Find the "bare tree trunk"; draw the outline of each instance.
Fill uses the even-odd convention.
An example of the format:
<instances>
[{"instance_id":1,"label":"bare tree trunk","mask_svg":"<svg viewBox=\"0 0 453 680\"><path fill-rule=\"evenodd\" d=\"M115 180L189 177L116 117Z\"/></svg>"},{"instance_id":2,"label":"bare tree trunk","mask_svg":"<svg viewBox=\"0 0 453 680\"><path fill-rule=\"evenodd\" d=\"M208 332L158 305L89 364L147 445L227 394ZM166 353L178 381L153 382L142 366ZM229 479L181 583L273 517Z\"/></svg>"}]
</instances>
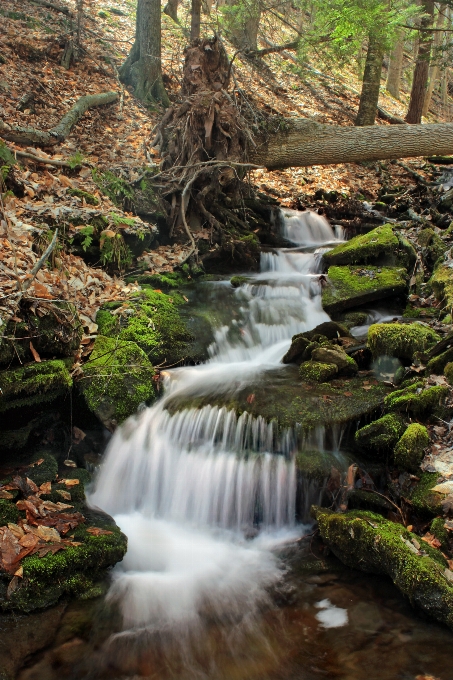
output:
<instances>
[{"instance_id":1,"label":"bare tree trunk","mask_svg":"<svg viewBox=\"0 0 453 680\"><path fill-rule=\"evenodd\" d=\"M435 85L439 77L439 63L430 66L429 71L429 80L427 89L424 100L423 107L422 116L426 117L428 113ZM444 4L440 6L436 23L436 31L434 36L433 43L434 50L440 46L444 35L440 29L443 27L446 17L446 5Z\"/></svg>"},{"instance_id":2,"label":"bare tree trunk","mask_svg":"<svg viewBox=\"0 0 453 680\"><path fill-rule=\"evenodd\" d=\"M249 153L251 163L274 169L322 165L369 160L379 160L421 156L446 155L453 153L453 124L444 123L440 124L351 127L320 124L309 119L285 119L286 130L271 134Z\"/></svg>"},{"instance_id":3,"label":"bare tree trunk","mask_svg":"<svg viewBox=\"0 0 453 680\"><path fill-rule=\"evenodd\" d=\"M178 15L177 12L178 12L179 0L168 0L168 1L163 10L165 14L167 14L171 18L177 23L179 23Z\"/></svg>"},{"instance_id":4,"label":"bare tree trunk","mask_svg":"<svg viewBox=\"0 0 453 680\"><path fill-rule=\"evenodd\" d=\"M192 0L191 5L191 25L190 38L191 42L200 39L201 9L201 0Z\"/></svg>"},{"instance_id":5,"label":"bare tree trunk","mask_svg":"<svg viewBox=\"0 0 453 680\"><path fill-rule=\"evenodd\" d=\"M169 100L162 79L161 52L161 8L159 0L138 0L137 10L135 42L126 61L119 70L121 81L134 87L135 96L146 104L159 100L164 106L169 106Z\"/></svg>"},{"instance_id":6,"label":"bare tree trunk","mask_svg":"<svg viewBox=\"0 0 453 680\"><path fill-rule=\"evenodd\" d=\"M247 51L256 51L259 26L261 17L261 0L241 0L240 7L238 0L227 0L226 4L238 10L237 12L232 12L227 21L229 34L234 45L239 49Z\"/></svg>"},{"instance_id":7,"label":"bare tree trunk","mask_svg":"<svg viewBox=\"0 0 453 680\"><path fill-rule=\"evenodd\" d=\"M404 42L403 35L401 34L391 54L388 72L386 87L387 91L395 98L399 100L400 94L401 79L404 54Z\"/></svg>"},{"instance_id":8,"label":"bare tree trunk","mask_svg":"<svg viewBox=\"0 0 453 680\"><path fill-rule=\"evenodd\" d=\"M357 126L373 125L376 117L379 95L380 83L384 53L382 42L375 35L370 35L369 38L367 54L359 108L355 124Z\"/></svg>"},{"instance_id":9,"label":"bare tree trunk","mask_svg":"<svg viewBox=\"0 0 453 680\"><path fill-rule=\"evenodd\" d=\"M407 123L413 124L417 124L421 123L423 107L427 86L429 71L429 64L433 39L433 33L429 30L432 25L434 13L434 0L424 0L422 6L425 13L421 21L420 30L420 37L418 55L415 69L408 112L406 116Z\"/></svg>"}]
</instances>

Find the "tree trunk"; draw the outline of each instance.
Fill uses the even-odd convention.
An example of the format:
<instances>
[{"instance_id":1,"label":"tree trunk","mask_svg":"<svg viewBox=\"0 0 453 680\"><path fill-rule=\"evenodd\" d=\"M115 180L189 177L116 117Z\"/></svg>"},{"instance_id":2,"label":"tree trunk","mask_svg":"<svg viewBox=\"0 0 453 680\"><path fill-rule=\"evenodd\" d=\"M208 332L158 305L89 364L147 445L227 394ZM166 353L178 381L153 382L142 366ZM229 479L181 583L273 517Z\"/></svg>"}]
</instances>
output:
<instances>
[{"instance_id":1,"label":"tree trunk","mask_svg":"<svg viewBox=\"0 0 453 680\"><path fill-rule=\"evenodd\" d=\"M387 90L394 98L399 99L400 95L401 78L404 52L404 42L402 34L398 40L391 54L388 72L386 87Z\"/></svg>"},{"instance_id":2,"label":"tree trunk","mask_svg":"<svg viewBox=\"0 0 453 680\"><path fill-rule=\"evenodd\" d=\"M239 49L246 51L256 51L259 26L261 15L261 4L260 0L241 0L240 4L237 0L227 0L226 4L231 6L233 10L227 17L227 24L229 36L234 45Z\"/></svg>"},{"instance_id":3,"label":"tree trunk","mask_svg":"<svg viewBox=\"0 0 453 680\"><path fill-rule=\"evenodd\" d=\"M433 33L429 30L432 25L434 13L434 0L424 0L422 5L425 15L421 20L420 29L420 37L418 55L414 73L410 100L408 112L406 116L406 122L412 124L417 124L421 123L424 101L427 88L429 69L429 64L433 39Z\"/></svg>"},{"instance_id":4,"label":"tree trunk","mask_svg":"<svg viewBox=\"0 0 453 680\"><path fill-rule=\"evenodd\" d=\"M201 8L201 0L192 0L191 5L191 23L190 38L191 42L200 39Z\"/></svg>"},{"instance_id":5,"label":"tree trunk","mask_svg":"<svg viewBox=\"0 0 453 680\"><path fill-rule=\"evenodd\" d=\"M164 8L163 12L172 18L176 23L179 23L178 14L177 15L178 10L179 0L168 0L168 1Z\"/></svg>"},{"instance_id":6,"label":"tree trunk","mask_svg":"<svg viewBox=\"0 0 453 680\"><path fill-rule=\"evenodd\" d=\"M371 35L369 37L367 54L358 113L355 123L356 126L364 126L373 125L376 117L379 95L380 83L382 68L382 63L384 55L384 50L381 42L378 37Z\"/></svg>"},{"instance_id":7,"label":"tree trunk","mask_svg":"<svg viewBox=\"0 0 453 680\"><path fill-rule=\"evenodd\" d=\"M121 81L134 87L134 95L146 104L159 100L165 106L169 106L169 100L163 84L161 62L161 8L159 0L138 0L136 22L136 34L134 44L126 61L119 70Z\"/></svg>"},{"instance_id":8,"label":"tree trunk","mask_svg":"<svg viewBox=\"0 0 453 680\"><path fill-rule=\"evenodd\" d=\"M422 116L426 117L428 113L435 85L439 76L439 64L437 63L429 67L429 81L423 104ZM436 23L436 29L438 29L435 33L433 43L434 50L440 46L444 35L440 29L443 27L446 16L446 6L444 4L440 6Z\"/></svg>"},{"instance_id":9,"label":"tree trunk","mask_svg":"<svg viewBox=\"0 0 453 680\"><path fill-rule=\"evenodd\" d=\"M421 156L446 155L453 153L453 124L408 125L386 126L348 127L321 124L308 119L285 119L286 130L269 134L268 138L256 146L249 154L251 163L273 169L376 160L392 159Z\"/></svg>"}]
</instances>

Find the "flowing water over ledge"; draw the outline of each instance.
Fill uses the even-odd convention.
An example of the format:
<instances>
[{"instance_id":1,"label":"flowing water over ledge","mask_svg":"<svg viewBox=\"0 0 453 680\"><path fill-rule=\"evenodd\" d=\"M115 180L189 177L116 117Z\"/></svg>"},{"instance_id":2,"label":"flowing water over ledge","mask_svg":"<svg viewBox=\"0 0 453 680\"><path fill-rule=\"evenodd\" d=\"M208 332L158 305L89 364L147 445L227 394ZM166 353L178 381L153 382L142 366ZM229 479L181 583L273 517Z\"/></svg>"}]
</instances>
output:
<instances>
[{"instance_id":1,"label":"flowing water over ledge","mask_svg":"<svg viewBox=\"0 0 453 680\"><path fill-rule=\"evenodd\" d=\"M124 424L111 441L89 502L111 514L128 537L128 555L114 570L105 602L70 605L67 617L87 610L91 634L72 637L73 657L50 650L33 666L19 675L20 680L66 678L255 680L329 677L356 680L375 678L414 678L418 673L429 672L447 680L453 673L445 670L453 659L450 633L438 626L419 621L388 581L347 571L334 559L317 552L323 548L309 537L311 529L298 521L311 503L319 501L320 487L299 481L294 458L302 441L291 428L279 432L274 423L244 413L240 415L217 404L173 412L166 408L175 397L231 395L254 378L281 369L281 360L294 334L311 329L329 318L322 308L318 275L322 251L337 240L328 223L317 214L286 212L285 235L295 246L263 253L261 271L233 292L228 281L210 284L228 290L231 307L222 311L224 322L215 329L207 364L176 369L167 374L163 399ZM308 449L326 449L325 431L315 431L301 444ZM340 459L341 432L329 447Z\"/></svg>"}]
</instances>

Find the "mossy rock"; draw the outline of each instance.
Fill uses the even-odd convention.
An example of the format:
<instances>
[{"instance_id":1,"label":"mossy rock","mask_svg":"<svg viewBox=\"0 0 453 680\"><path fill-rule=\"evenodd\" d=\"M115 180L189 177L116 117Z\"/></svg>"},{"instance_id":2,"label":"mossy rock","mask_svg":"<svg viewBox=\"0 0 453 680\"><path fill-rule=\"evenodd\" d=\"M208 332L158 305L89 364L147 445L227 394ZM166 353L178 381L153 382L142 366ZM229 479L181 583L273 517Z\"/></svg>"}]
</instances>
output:
<instances>
[{"instance_id":1,"label":"mossy rock","mask_svg":"<svg viewBox=\"0 0 453 680\"><path fill-rule=\"evenodd\" d=\"M340 514L321 508L314 508L314 515L317 520L321 536L337 557L348 566L369 573L388 575L415 608L420 609L433 618L453 628L453 584L448 579L445 571L448 565L440 552L423 543L418 536L408 531L401 525L385 520L381 515L364 511L354 511ZM421 549L417 550L414 541Z\"/></svg>"},{"instance_id":2,"label":"mossy rock","mask_svg":"<svg viewBox=\"0 0 453 680\"><path fill-rule=\"evenodd\" d=\"M330 477L332 467L340 468L345 466L331 453L317 450L304 450L297 454L295 460L296 468L303 479L310 480L314 480L321 484Z\"/></svg>"},{"instance_id":3,"label":"mossy rock","mask_svg":"<svg viewBox=\"0 0 453 680\"><path fill-rule=\"evenodd\" d=\"M145 353L133 342L128 342L102 336L97 336L89 361L84 367L84 375L78 384L88 407L107 427L123 421L137 410L139 404L152 401L155 397L153 382L154 371L153 367Z\"/></svg>"},{"instance_id":4,"label":"mossy rock","mask_svg":"<svg viewBox=\"0 0 453 680\"><path fill-rule=\"evenodd\" d=\"M382 267L370 266L363 267L351 266L331 266L328 271L328 284L323 288L322 303L326 312L330 314L339 312L375 301L406 294L407 288L407 271L403 268Z\"/></svg>"},{"instance_id":5,"label":"mossy rock","mask_svg":"<svg viewBox=\"0 0 453 680\"><path fill-rule=\"evenodd\" d=\"M447 265L443 264L438 266L435 271L429 282L437 299L442 303L444 308L449 312L453 307L453 269Z\"/></svg>"},{"instance_id":6,"label":"mossy rock","mask_svg":"<svg viewBox=\"0 0 453 680\"><path fill-rule=\"evenodd\" d=\"M433 374L441 375L446 367L448 363L453 362L453 346L441 354L430 359L426 366L426 372L428 375Z\"/></svg>"},{"instance_id":7,"label":"mossy rock","mask_svg":"<svg viewBox=\"0 0 453 680\"><path fill-rule=\"evenodd\" d=\"M0 412L27 406L39 405L43 402L53 401L58 397L67 395L72 386L72 379L66 364L62 359L30 364L17 368L0 371Z\"/></svg>"},{"instance_id":8,"label":"mossy rock","mask_svg":"<svg viewBox=\"0 0 453 680\"><path fill-rule=\"evenodd\" d=\"M417 472L424 455L424 449L429 445L429 435L426 427L417 423L412 423L407 428L402 436L396 444L394 452L395 463L399 469Z\"/></svg>"},{"instance_id":9,"label":"mossy rock","mask_svg":"<svg viewBox=\"0 0 453 680\"><path fill-rule=\"evenodd\" d=\"M339 337L351 337L347 328L341 324L334 321L328 321L319 325L312 330L297 334L292 337L291 345L281 361L285 364L294 363L299 364L303 361L310 359L313 350L323 346L331 346L330 340L335 340Z\"/></svg>"},{"instance_id":10,"label":"mossy rock","mask_svg":"<svg viewBox=\"0 0 453 680\"><path fill-rule=\"evenodd\" d=\"M435 538L441 542L441 548L444 553L449 553L450 549L450 533L445 527L445 519L440 517L436 517L431 523L430 528L430 533L434 535Z\"/></svg>"},{"instance_id":11,"label":"mossy rock","mask_svg":"<svg viewBox=\"0 0 453 680\"><path fill-rule=\"evenodd\" d=\"M450 385L453 385L453 362L450 362L445 366L444 373L447 380Z\"/></svg>"},{"instance_id":12,"label":"mossy rock","mask_svg":"<svg viewBox=\"0 0 453 680\"><path fill-rule=\"evenodd\" d=\"M74 188L67 188L67 194L73 196L84 199L86 203L95 206L99 205L99 201L97 197L87 192L80 189Z\"/></svg>"},{"instance_id":13,"label":"mossy rock","mask_svg":"<svg viewBox=\"0 0 453 680\"><path fill-rule=\"evenodd\" d=\"M395 357L402 359L412 360L415 352L424 352L436 344L441 338L430 328L418 323L407 324L393 323L388 324L374 324L370 326L368 333L368 345L375 359L380 356L388 356Z\"/></svg>"},{"instance_id":14,"label":"mossy rock","mask_svg":"<svg viewBox=\"0 0 453 680\"><path fill-rule=\"evenodd\" d=\"M441 385L425 388L424 382L418 382L402 389L394 391L384 399L384 405L387 410L407 412L420 417L427 417L437 410L441 408L443 402L448 394L448 387Z\"/></svg>"},{"instance_id":15,"label":"mossy rock","mask_svg":"<svg viewBox=\"0 0 453 680\"><path fill-rule=\"evenodd\" d=\"M389 511L394 511L394 506L382 495L371 490L358 489L354 488L348 492L347 496L348 506L349 509L368 510L379 513L386 513Z\"/></svg>"},{"instance_id":16,"label":"mossy rock","mask_svg":"<svg viewBox=\"0 0 453 680\"><path fill-rule=\"evenodd\" d=\"M428 267L432 269L439 258L443 257L448 247L436 232L431 228L429 227L421 230L418 234L418 242L422 248L422 253L424 261Z\"/></svg>"},{"instance_id":17,"label":"mossy rock","mask_svg":"<svg viewBox=\"0 0 453 680\"><path fill-rule=\"evenodd\" d=\"M406 429L406 424L403 418L396 414L388 414L375 421L359 429L355 434L355 443L359 446L361 451L366 456L370 453L373 455L377 453L387 453L391 451Z\"/></svg>"},{"instance_id":18,"label":"mossy rock","mask_svg":"<svg viewBox=\"0 0 453 680\"><path fill-rule=\"evenodd\" d=\"M0 526L3 526L9 523L16 523L20 517L19 512L15 504L5 499L0 499Z\"/></svg>"},{"instance_id":19,"label":"mossy rock","mask_svg":"<svg viewBox=\"0 0 453 680\"><path fill-rule=\"evenodd\" d=\"M395 231L390 224L385 224L365 234L357 236L327 252L323 257L327 266L340 265L370 264L393 265L401 266L407 269L414 265L416 258L415 249Z\"/></svg>"},{"instance_id":20,"label":"mossy rock","mask_svg":"<svg viewBox=\"0 0 453 680\"><path fill-rule=\"evenodd\" d=\"M432 490L437 485L439 476L438 473L432 473L426 472L421 474L420 479L410 494L410 500L417 513L423 518L436 516L443 513L442 505L445 495Z\"/></svg>"},{"instance_id":21,"label":"mossy rock","mask_svg":"<svg viewBox=\"0 0 453 680\"><path fill-rule=\"evenodd\" d=\"M299 369L299 374L303 381L304 380L310 382L324 383L335 377L338 373L338 367L334 364L330 364L313 361L302 363Z\"/></svg>"},{"instance_id":22,"label":"mossy rock","mask_svg":"<svg viewBox=\"0 0 453 680\"><path fill-rule=\"evenodd\" d=\"M342 316L342 322L346 328L350 329L357 326L361 326L366 325L369 316L367 312L354 311L356 312L348 312Z\"/></svg>"},{"instance_id":23,"label":"mossy rock","mask_svg":"<svg viewBox=\"0 0 453 680\"><path fill-rule=\"evenodd\" d=\"M191 357L191 349L194 338L188 329L179 311L179 307L184 304L184 299L177 293L170 295L154 290L147 289L129 299L127 303L122 304L114 303L108 303L101 308L96 317L99 328L99 333L112 338L117 336L120 340L135 342L146 354L152 363L158 365L173 365ZM121 306L121 313L117 312Z\"/></svg>"},{"instance_id":24,"label":"mossy rock","mask_svg":"<svg viewBox=\"0 0 453 680\"><path fill-rule=\"evenodd\" d=\"M351 375L357 373L358 369L357 363L349 356L346 353L343 349L337 346L333 346L329 347L325 346L323 347L319 347L312 351L311 355L314 362L320 362L326 364L332 364L337 365L338 373L342 375Z\"/></svg>"},{"instance_id":25,"label":"mossy rock","mask_svg":"<svg viewBox=\"0 0 453 680\"><path fill-rule=\"evenodd\" d=\"M34 312L32 307L21 309L17 315L23 320L19 322L10 321L2 334L9 339L0 340L0 366L19 360L23 363L35 360L30 348L30 340L41 359L67 357L72 357L79 347L83 329L74 306L70 303L64 302L44 303L40 309L41 316Z\"/></svg>"},{"instance_id":26,"label":"mossy rock","mask_svg":"<svg viewBox=\"0 0 453 680\"><path fill-rule=\"evenodd\" d=\"M136 282L143 286L149 286L153 289L158 289L167 292L187 287L192 282L187 279L187 276L180 272L164 272L166 273L143 274L136 276L127 276L125 279L127 283Z\"/></svg>"},{"instance_id":27,"label":"mossy rock","mask_svg":"<svg viewBox=\"0 0 453 680\"><path fill-rule=\"evenodd\" d=\"M235 275L237 276L233 276L230 280L230 284L235 288L237 288L243 285L248 282L248 277L239 275Z\"/></svg>"},{"instance_id":28,"label":"mossy rock","mask_svg":"<svg viewBox=\"0 0 453 680\"><path fill-rule=\"evenodd\" d=\"M55 457L51 453L44 451L39 451L33 458L31 462L32 466L28 469L27 474L28 477L39 486L48 481L52 482L56 479L58 471L58 463ZM43 460L41 463L37 464L37 461Z\"/></svg>"}]
</instances>

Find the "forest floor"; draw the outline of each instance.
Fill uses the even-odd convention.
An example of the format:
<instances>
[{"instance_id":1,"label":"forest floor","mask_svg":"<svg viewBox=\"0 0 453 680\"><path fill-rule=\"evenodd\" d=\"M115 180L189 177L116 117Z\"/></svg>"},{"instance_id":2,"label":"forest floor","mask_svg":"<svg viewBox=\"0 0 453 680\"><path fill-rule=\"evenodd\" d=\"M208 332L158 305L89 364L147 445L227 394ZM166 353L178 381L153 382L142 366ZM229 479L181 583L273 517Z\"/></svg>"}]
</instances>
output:
<instances>
[{"instance_id":1,"label":"forest floor","mask_svg":"<svg viewBox=\"0 0 453 680\"><path fill-rule=\"evenodd\" d=\"M9 124L47 130L57 123L81 96L115 90L121 92L121 102L89 110L64 142L46 150L7 143L8 149L72 165L75 169L19 158L13 174L21 190L6 196L0 234L3 246L0 256L0 315L6 317L14 313L18 280L26 280L29 270L37 261L46 243L46 225L67 215L67 239L74 238L83 227L73 217L101 214L108 220L106 230L126 228L131 222L140 230L140 218L122 211L99 188L95 173L109 172L128 181L137 180L141 167L160 161L151 146L153 129L164 111L158 106L151 110L145 109L118 81L117 70L131 47L135 29L134 3L129 0L115 0L113 8L98 0L87 2L83 38L83 58L67 69L60 64L65 38L71 30L71 18L51 8L35 4L30 0L3 0L0 16L0 118ZM262 109L287 116L314 116L319 122L351 125L358 105L358 77L349 69L324 75L311 67L304 69L295 63L293 55L271 54L258 63L236 56L234 72L235 88L241 88ZM396 163L378 163L369 165L351 164L277 171L255 170L250 179L260 190L278 199L282 207L301 208L317 190L340 192L351 199L358 194L371 202L376 199L384 178L387 184L415 186L415 178ZM73 300L82 316L87 336L96 332L96 311L107 300L127 297L136 287L132 284L127 287L111 268L86 264L80 257L63 251L52 258L52 268L42 267L31 290L36 298ZM165 83L171 97L177 93L181 82L184 49L186 41L188 10L182 5L180 26L163 13L163 65ZM173 246L161 246L144 256L152 272L168 271L185 258L187 247L177 244ZM403 92L401 101L396 101L383 91L380 102L391 114L403 116L409 93ZM274 43L286 42L292 33L283 23L276 21L274 25L264 25L264 31ZM73 191L88 193L98 201L95 209ZM424 159L408 161L408 166L423 175ZM30 92L34 94L33 104L21 111L21 99ZM62 0L61 5L75 12L74 0ZM217 17L213 14L204 28L215 29ZM226 42L230 57L235 50Z\"/></svg>"}]
</instances>

